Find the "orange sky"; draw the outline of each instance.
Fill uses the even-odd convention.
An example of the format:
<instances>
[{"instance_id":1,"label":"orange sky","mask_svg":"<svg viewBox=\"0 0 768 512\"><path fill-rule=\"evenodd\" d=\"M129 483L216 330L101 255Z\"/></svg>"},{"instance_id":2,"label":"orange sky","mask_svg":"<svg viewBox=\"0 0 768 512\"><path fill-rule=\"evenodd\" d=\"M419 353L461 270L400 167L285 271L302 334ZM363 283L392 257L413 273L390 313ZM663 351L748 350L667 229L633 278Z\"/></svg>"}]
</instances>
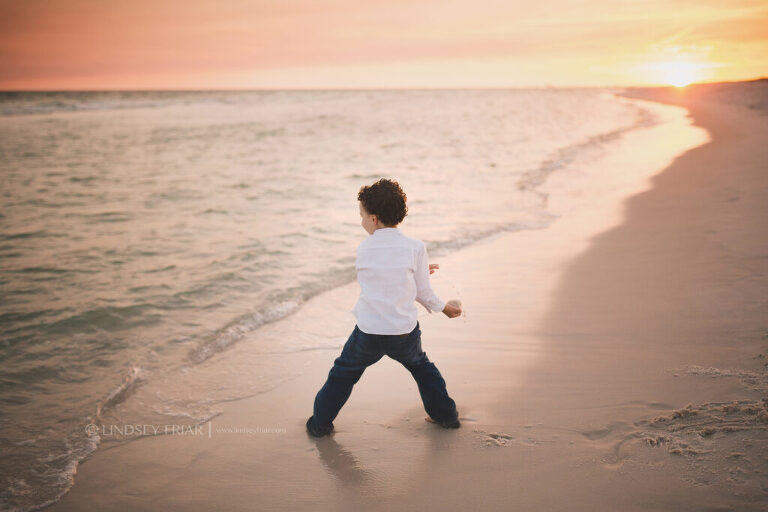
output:
<instances>
[{"instance_id":1,"label":"orange sky","mask_svg":"<svg viewBox=\"0 0 768 512\"><path fill-rule=\"evenodd\" d=\"M768 2L764 0L372 0L214 0L0 0L0 89L343 88L396 87L488 87L655 84L748 79L768 75Z\"/></svg>"}]
</instances>

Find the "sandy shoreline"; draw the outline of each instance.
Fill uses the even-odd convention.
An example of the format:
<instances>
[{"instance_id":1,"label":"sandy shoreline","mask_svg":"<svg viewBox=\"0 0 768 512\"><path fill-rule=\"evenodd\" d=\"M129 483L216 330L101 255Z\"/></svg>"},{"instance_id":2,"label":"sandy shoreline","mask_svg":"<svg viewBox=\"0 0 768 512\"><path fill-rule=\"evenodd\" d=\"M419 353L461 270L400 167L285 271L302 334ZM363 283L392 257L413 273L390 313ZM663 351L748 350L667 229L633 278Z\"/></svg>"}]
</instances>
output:
<instances>
[{"instance_id":1,"label":"sandy shoreline","mask_svg":"<svg viewBox=\"0 0 768 512\"><path fill-rule=\"evenodd\" d=\"M436 315L421 317L424 349L441 370L465 422L459 431L444 431L426 423L415 384L399 365L387 359L367 370L338 419L334 436L316 441L307 437L302 426L338 348L273 355L289 378L273 391L221 406L224 410L200 435L151 437L113 446L106 443L79 468L73 489L48 510L342 510L403 508L565 510L760 510L768 492L768 448L765 418L767 312L765 291L768 287L766 136L768 117L755 109L709 101L687 102L695 123L708 131L712 142L678 120L664 129L639 130L626 136L625 147L602 159L593 171L584 166L584 183L596 185L589 172L620 171L596 188L573 191L560 189L556 172L546 184L554 211L565 215L548 229L504 234L442 258L432 285L445 300L460 292L467 318L452 320ZM319 329L345 339L354 325L352 316L328 316L328 311L349 311L358 291L354 284L317 296L302 307L300 317L265 326L257 335L277 344L288 332ZM668 162L679 146L697 147ZM224 357L235 357L248 343L240 343ZM627 157L638 146L647 151Z\"/></svg>"}]
</instances>

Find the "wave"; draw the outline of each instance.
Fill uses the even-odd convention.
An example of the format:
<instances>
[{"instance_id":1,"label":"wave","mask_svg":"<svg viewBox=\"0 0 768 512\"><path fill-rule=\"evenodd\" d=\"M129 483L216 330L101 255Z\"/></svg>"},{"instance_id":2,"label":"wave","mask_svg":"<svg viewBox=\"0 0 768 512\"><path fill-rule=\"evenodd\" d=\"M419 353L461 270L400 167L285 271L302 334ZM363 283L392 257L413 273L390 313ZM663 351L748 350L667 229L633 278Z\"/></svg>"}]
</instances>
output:
<instances>
[{"instance_id":1,"label":"wave","mask_svg":"<svg viewBox=\"0 0 768 512\"><path fill-rule=\"evenodd\" d=\"M120 307L102 307L91 309L46 325L38 327L50 333L72 333L93 332L99 330L111 332L127 330L140 325L148 325L159 322L161 318L158 314L147 313L157 308L155 304L143 303Z\"/></svg>"},{"instance_id":2,"label":"wave","mask_svg":"<svg viewBox=\"0 0 768 512\"><path fill-rule=\"evenodd\" d=\"M78 465L95 451L99 444L98 436L91 437L84 435L85 423L76 426L68 433L56 439L49 430L35 437L11 443L17 450L6 450L5 441L3 448L4 455L3 468L12 469L5 476L5 487L0 489L0 509L17 512L39 510L59 501L73 485Z\"/></svg>"},{"instance_id":3,"label":"wave","mask_svg":"<svg viewBox=\"0 0 768 512\"><path fill-rule=\"evenodd\" d=\"M62 112L71 112L149 108L156 108L178 104L182 104L211 102L228 104L238 102L237 98L244 93L268 94L268 92L256 91L1 91L0 96L0 116L47 114Z\"/></svg>"},{"instance_id":4,"label":"wave","mask_svg":"<svg viewBox=\"0 0 768 512\"><path fill-rule=\"evenodd\" d=\"M251 332L266 324L283 318L297 311L302 303L301 298L294 300L285 301L272 306L268 306L261 311L242 319L236 321L205 340L198 346L189 352L188 357L194 364L199 364L225 349Z\"/></svg>"},{"instance_id":5,"label":"wave","mask_svg":"<svg viewBox=\"0 0 768 512\"><path fill-rule=\"evenodd\" d=\"M641 128L653 126L659 122L657 117L650 111L634 103L628 102L635 111L635 118L633 123L589 137L577 143L556 149L549 158L545 159L537 169L526 173L518 180L517 185L519 190L531 191L543 184L551 173L563 169L575 161L579 156L588 151L602 148L607 144L618 140L628 132Z\"/></svg>"},{"instance_id":6,"label":"wave","mask_svg":"<svg viewBox=\"0 0 768 512\"><path fill-rule=\"evenodd\" d=\"M0 116L47 114L62 112L70 112L138 108L150 108L160 106L164 103L160 99L152 100L142 93L98 92L67 92L63 91L42 92L12 91L10 92L0 92Z\"/></svg>"},{"instance_id":7,"label":"wave","mask_svg":"<svg viewBox=\"0 0 768 512\"><path fill-rule=\"evenodd\" d=\"M118 404L126 400L145 378L145 371L139 367L132 367L127 375L120 384L109 393L96 407L96 418L100 418L107 409L112 408Z\"/></svg>"},{"instance_id":8,"label":"wave","mask_svg":"<svg viewBox=\"0 0 768 512\"><path fill-rule=\"evenodd\" d=\"M254 313L238 318L202 341L198 346L189 351L188 358L191 363L198 364L203 362L229 347L250 333L269 323L280 320L298 311L305 302L317 295L354 282L357 276L352 265L348 268L338 268L321 273L311 282L295 287L278 291L265 301L266 305ZM506 223L483 229L477 229L467 232L464 236L442 241L425 241L431 256L443 256L462 248L506 232L546 228L557 217L546 213L539 214L537 219L528 222ZM305 347L299 350L323 349L327 347ZM310 236L302 233L291 233L292 236Z\"/></svg>"}]
</instances>

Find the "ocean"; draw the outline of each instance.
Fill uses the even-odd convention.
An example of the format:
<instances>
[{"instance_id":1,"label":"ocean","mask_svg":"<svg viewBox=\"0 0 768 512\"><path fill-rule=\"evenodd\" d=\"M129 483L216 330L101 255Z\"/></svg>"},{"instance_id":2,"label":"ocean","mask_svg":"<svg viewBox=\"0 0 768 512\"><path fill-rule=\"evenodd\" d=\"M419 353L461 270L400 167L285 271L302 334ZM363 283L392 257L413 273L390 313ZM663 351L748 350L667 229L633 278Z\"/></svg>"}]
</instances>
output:
<instances>
[{"instance_id":1,"label":"ocean","mask_svg":"<svg viewBox=\"0 0 768 512\"><path fill-rule=\"evenodd\" d=\"M400 228L408 235L424 240L433 258L507 231L547 228L555 219L540 188L549 175L609 151L624 133L659 122L637 102L614 96L612 89L545 89L441 90L118 92L0 92L0 358L0 448L0 507L4 510L31 510L56 500L70 488L78 464L104 442L121 442L120 436L104 439L97 429L109 423L200 425L216 415L216 403L267 392L280 385L284 370L270 358L275 353L339 347L339 340L287 338L282 346L260 343L258 328L298 312L304 302L327 290L355 281L355 248L368 234L361 228L357 200L358 189L383 177L397 179L408 196L408 215ZM246 344L247 352L257 355L245 371L216 367L216 360L237 344Z\"/></svg>"}]
</instances>

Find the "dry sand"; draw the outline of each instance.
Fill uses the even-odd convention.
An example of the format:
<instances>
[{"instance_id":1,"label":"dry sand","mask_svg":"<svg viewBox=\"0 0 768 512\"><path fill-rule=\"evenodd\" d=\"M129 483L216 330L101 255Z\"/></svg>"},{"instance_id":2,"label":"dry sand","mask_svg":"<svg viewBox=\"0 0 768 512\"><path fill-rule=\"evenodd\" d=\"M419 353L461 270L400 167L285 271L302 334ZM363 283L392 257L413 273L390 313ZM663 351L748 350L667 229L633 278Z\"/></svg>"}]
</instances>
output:
<instances>
[{"instance_id":1,"label":"dry sand","mask_svg":"<svg viewBox=\"0 0 768 512\"><path fill-rule=\"evenodd\" d=\"M315 441L305 434L303 425L339 347L272 355L289 378L274 390L222 406L223 412L197 435L149 437L121 444L105 444L79 468L73 489L50 510L548 510L765 510L768 498L768 419L765 400L768 384L768 168L768 115L739 104L737 91L730 89L727 103L716 95L692 100L665 90L628 92L672 103L686 102L697 127L689 127L682 109L662 110L676 121L627 134L618 150L568 172L581 173L582 188L573 189L574 177L552 175L546 185L552 211L563 215L548 229L508 233L443 257L432 284L444 299L461 299L467 316L452 320L438 314L420 317L425 351L440 368L464 419L461 430L443 430L425 421L415 384L405 370L387 359L368 369L337 419L335 435ZM322 331L345 340L354 325L354 317L331 313L350 310L358 293L355 283L313 298L294 316L258 330L259 343ZM249 346L246 340L220 356L234 358ZM694 148L672 160L681 147Z\"/></svg>"}]
</instances>

